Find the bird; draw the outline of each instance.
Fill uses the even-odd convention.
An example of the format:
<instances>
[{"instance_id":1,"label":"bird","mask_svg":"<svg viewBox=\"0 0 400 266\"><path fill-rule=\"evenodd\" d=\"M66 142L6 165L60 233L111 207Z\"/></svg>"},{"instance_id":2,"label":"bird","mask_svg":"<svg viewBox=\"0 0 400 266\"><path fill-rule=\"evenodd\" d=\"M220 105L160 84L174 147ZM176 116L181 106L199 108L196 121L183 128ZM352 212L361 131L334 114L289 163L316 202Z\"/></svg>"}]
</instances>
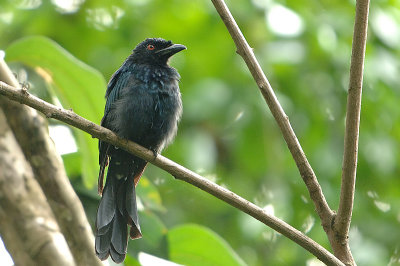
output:
<instances>
[{"instance_id":1,"label":"bird","mask_svg":"<svg viewBox=\"0 0 400 266\"><path fill-rule=\"evenodd\" d=\"M161 38L147 38L136 46L121 66L111 77L105 94L106 100L104 115L101 121L102 126L111 130L120 137L130 140L151 150L156 155L162 151L172 141L176 134L179 121L182 114L182 104L179 86L180 76L176 69L170 66L168 62L171 56L187 48L183 45L176 44ZM138 216L136 197L136 186L147 165L146 161L106 142L99 140L99 166L98 191L101 196L95 223L95 252L99 259L104 260L110 256L115 263L122 263L127 255L128 231L130 227L129 236L133 240L142 237ZM104 188L103 183L106 168L108 168Z\"/></svg>"}]
</instances>

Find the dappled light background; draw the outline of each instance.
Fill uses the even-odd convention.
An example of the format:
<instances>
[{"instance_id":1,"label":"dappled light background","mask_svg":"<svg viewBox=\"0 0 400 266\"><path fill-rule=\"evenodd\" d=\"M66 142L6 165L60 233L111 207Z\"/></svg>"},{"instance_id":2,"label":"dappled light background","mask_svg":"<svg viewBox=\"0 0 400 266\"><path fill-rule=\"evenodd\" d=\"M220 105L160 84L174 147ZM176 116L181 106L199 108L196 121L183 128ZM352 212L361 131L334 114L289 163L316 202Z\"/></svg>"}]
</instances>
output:
<instances>
[{"instance_id":1,"label":"dappled light background","mask_svg":"<svg viewBox=\"0 0 400 266\"><path fill-rule=\"evenodd\" d=\"M302 231L329 249L329 244L305 187L278 128L242 59L236 53L232 40L210 1L204 0L131 0L119 1L51 0L0 0L0 49L5 50L15 41L28 36L42 35L52 39L78 59L100 71L107 81L129 54L136 44L148 37L161 37L186 45L188 49L171 59L171 64L180 71L184 111L176 141L162 154L197 172L253 202ZM308 1L240 0L227 3L258 59L289 118L332 208L337 209L339 199L345 116L355 1ZM400 2L380 0L371 2L360 132L359 163L353 217L349 242L358 265L385 265L399 260L400 238L400 143L400 72ZM140 217L144 238L129 242L129 252L134 257L141 251L167 260L171 243L164 239L166 233L177 226L190 223L206 226L225 240L247 265L314 265L313 256L289 240L246 215L194 187L179 181L151 165L146 171L138 191L141 202ZM69 176L85 207L89 219L93 224L99 198L96 193L96 173L83 176L80 156L82 149L74 139L74 132L55 121L50 121L52 137L63 157ZM44 99L61 105L62 100L56 98L42 70L29 68L19 62L9 62L19 80L30 84L30 90ZM74 100L84 107L87 103L83 95ZM98 87L95 93L103 97L106 87ZM103 113L99 112L94 122L99 123ZM69 87L79 95L81 87ZM85 118L87 113L78 113ZM104 101L97 104L102 108Z\"/></svg>"}]
</instances>

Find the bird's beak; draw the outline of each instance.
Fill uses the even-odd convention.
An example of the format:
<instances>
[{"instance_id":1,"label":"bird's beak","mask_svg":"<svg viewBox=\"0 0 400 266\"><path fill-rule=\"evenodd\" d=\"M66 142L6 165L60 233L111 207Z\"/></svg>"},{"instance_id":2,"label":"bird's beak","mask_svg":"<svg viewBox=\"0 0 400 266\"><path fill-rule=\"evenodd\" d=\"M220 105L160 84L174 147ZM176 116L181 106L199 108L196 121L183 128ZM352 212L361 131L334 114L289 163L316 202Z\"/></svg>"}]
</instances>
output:
<instances>
[{"instance_id":1,"label":"bird's beak","mask_svg":"<svg viewBox=\"0 0 400 266\"><path fill-rule=\"evenodd\" d=\"M156 53L166 57L170 57L175 54L183 50L187 49L186 46L179 44L174 44L170 46L161 50L157 51Z\"/></svg>"}]
</instances>

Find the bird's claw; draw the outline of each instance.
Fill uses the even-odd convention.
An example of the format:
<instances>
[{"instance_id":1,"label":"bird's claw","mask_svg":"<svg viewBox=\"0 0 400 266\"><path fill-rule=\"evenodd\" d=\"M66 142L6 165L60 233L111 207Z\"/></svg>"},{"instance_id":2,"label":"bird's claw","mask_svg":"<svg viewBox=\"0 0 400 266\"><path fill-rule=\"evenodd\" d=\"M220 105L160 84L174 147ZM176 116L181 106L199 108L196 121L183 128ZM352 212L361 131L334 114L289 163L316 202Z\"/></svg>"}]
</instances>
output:
<instances>
[{"instance_id":1,"label":"bird's claw","mask_svg":"<svg viewBox=\"0 0 400 266\"><path fill-rule=\"evenodd\" d=\"M158 151L157 150L152 148L153 149L149 149L153 152L154 158L155 159L156 159L158 155Z\"/></svg>"}]
</instances>

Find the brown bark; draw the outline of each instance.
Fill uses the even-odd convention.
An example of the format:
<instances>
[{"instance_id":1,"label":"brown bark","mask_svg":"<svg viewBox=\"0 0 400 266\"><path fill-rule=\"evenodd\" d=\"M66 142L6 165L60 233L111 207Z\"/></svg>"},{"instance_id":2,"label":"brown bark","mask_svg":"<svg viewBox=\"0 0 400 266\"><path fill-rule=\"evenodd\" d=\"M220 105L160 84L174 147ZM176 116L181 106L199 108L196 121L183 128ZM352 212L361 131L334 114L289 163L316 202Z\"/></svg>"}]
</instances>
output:
<instances>
[{"instance_id":1,"label":"brown bark","mask_svg":"<svg viewBox=\"0 0 400 266\"><path fill-rule=\"evenodd\" d=\"M67 244L56 222L51 210L41 189L34 178L32 170L26 160L7 123L2 110L0 108L0 210L0 233L8 250L9 250L16 265L56 265L60 266L67 265L76 265Z\"/></svg>"},{"instance_id":2,"label":"brown bark","mask_svg":"<svg viewBox=\"0 0 400 266\"><path fill-rule=\"evenodd\" d=\"M356 7L351 62L348 94L347 103L346 124L344 142L344 153L342 167L342 176L341 191L338 211L333 224L332 232L328 234L335 256L337 257L347 265L356 265L349 248L348 236L352 214L354 199L356 179L357 167L358 147L362 92L363 76L364 62L367 37L369 6L369 0L357 0Z\"/></svg>"},{"instance_id":3,"label":"brown bark","mask_svg":"<svg viewBox=\"0 0 400 266\"><path fill-rule=\"evenodd\" d=\"M62 160L56 151L53 141L49 137L46 121L34 110L26 106L3 98L0 103L7 117L8 122L25 156L29 162L33 170L35 176L46 196L52 210L77 264L80 265L102 265L100 260L95 256L94 249L94 239L92 231L85 214L82 204L73 189L66 174ZM0 79L14 86L20 86L5 63L0 61Z\"/></svg>"}]
</instances>

